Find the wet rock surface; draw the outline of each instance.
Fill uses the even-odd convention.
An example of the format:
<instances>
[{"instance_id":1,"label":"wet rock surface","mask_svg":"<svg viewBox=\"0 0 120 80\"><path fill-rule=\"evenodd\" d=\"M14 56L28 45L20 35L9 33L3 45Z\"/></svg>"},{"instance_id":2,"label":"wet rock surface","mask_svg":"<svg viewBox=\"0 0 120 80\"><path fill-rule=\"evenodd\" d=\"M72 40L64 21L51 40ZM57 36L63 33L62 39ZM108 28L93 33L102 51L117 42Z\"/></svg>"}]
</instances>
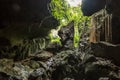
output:
<instances>
[{"instance_id":1,"label":"wet rock surface","mask_svg":"<svg viewBox=\"0 0 120 80\"><path fill-rule=\"evenodd\" d=\"M81 58L80 53L77 52L73 50L65 50L67 51L63 51L51 58L47 61L46 62L34 61L33 60L25 61L22 63L13 63L13 61L11 60L4 59L4 66L2 62L1 64L0 77L2 80L7 80L11 79L16 80L104 80L120 80L120 74L119 67L115 65L109 60L104 59L102 58L96 57L93 55L89 54L85 54L83 59ZM36 65L36 64L40 65L37 67L32 67ZM29 65L24 63L29 63Z\"/></svg>"},{"instance_id":2,"label":"wet rock surface","mask_svg":"<svg viewBox=\"0 0 120 80\"><path fill-rule=\"evenodd\" d=\"M73 48L73 44L74 32L74 21L70 22L67 26L63 26L58 32L58 34L61 38L62 48L67 49Z\"/></svg>"},{"instance_id":3,"label":"wet rock surface","mask_svg":"<svg viewBox=\"0 0 120 80\"><path fill-rule=\"evenodd\" d=\"M19 25L17 29L15 24L11 24L12 28L10 27L4 27L7 25L1 24L4 26L0 26L0 42L2 42L0 48L0 80L120 80L120 59L119 53L120 51L120 46L105 42L91 43L88 42L88 32L87 34L85 30L84 32L86 33L82 33L82 34L78 49L73 47L74 26L74 22L70 22L67 26L61 28L58 34L60 36L61 40L62 46L56 43L51 43L46 45L47 41L46 43L44 39L40 39L37 37L45 37L47 33L45 33L51 29L53 25L57 25L57 22L53 22L53 24L49 25L48 22L51 23L52 19L51 18L47 19L43 20L42 23L38 24L33 24L31 25L28 30L28 26L27 23L25 29L21 28L21 26L25 24L23 24ZM95 12L103 8L104 4L102 5L98 5L94 11L92 12L87 12L90 13L85 15L91 15ZM17 40L22 39L22 43L18 41L18 45L14 45L10 43L12 39L16 39L17 37ZM17 4L13 4L13 8L15 11L19 10L19 5ZM21 31L26 32L27 30L27 33L23 33L21 36ZM9 34L9 31L12 31L15 30L15 32L11 32L11 34ZM10 37L6 35L8 35L12 38L10 39L6 39ZM116 11L115 14L119 14ZM99 2L101 0L98 0L98 4ZM17 43L15 42L13 41L13 43ZM85 8L84 4L83 7ZM94 6L90 7L93 8Z\"/></svg>"},{"instance_id":4,"label":"wet rock surface","mask_svg":"<svg viewBox=\"0 0 120 80\"><path fill-rule=\"evenodd\" d=\"M108 49L112 49L116 51L116 48L114 47L118 47L118 48L120 47L109 43L104 42L94 43L89 43L85 37L81 40L78 48L70 47L70 48L65 46L65 45L69 46L69 44L66 44L66 43L64 39L60 39L65 43L62 47L56 44L51 44L49 45L45 48L37 50L37 52L33 54L28 55L25 59L19 60L18 61L11 59L5 58L1 58L0 61L0 80L120 80L120 67L113 62L114 59L108 58L110 56L107 54L111 54L112 55L114 53L106 53L106 52L110 51ZM69 33L69 29L71 32L71 28L63 28L62 30L65 30L65 32L60 36L64 38L67 33ZM68 37L67 41L71 40L72 42L71 35L69 35L65 37ZM108 51L106 51L106 47L107 48ZM71 25L67 25L69 26L71 27ZM60 31L63 32L64 32L64 31Z\"/></svg>"},{"instance_id":5,"label":"wet rock surface","mask_svg":"<svg viewBox=\"0 0 120 80\"><path fill-rule=\"evenodd\" d=\"M120 59L119 61L120 57L119 58L120 50L120 45L116 45L106 42L101 42L103 41L96 43L91 43L91 49L93 50L93 54L96 56L104 58L109 59L114 63L117 65L120 65L120 61L119 63Z\"/></svg>"}]
</instances>

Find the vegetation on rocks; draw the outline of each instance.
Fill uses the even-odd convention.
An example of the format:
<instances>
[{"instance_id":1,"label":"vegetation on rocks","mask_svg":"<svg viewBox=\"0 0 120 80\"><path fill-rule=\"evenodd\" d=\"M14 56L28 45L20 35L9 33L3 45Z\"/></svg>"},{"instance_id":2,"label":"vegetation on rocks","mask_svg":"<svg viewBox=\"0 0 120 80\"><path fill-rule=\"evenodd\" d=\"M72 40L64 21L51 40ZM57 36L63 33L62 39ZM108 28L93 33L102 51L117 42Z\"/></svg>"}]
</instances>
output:
<instances>
[{"instance_id":1,"label":"vegetation on rocks","mask_svg":"<svg viewBox=\"0 0 120 80\"><path fill-rule=\"evenodd\" d=\"M83 29L86 25L88 27L90 24L89 19L90 21L90 17L83 16L81 9L81 5L79 1L78 4L79 5L74 6L70 5L68 1L66 0L61 0L63 1L59 0L51 0L50 7L52 15L59 21L60 25L58 27L58 31L61 27L65 26L72 21L74 22L74 39L73 37L74 41L73 43L75 47L78 47L78 45L81 35L83 31Z\"/></svg>"},{"instance_id":2,"label":"vegetation on rocks","mask_svg":"<svg viewBox=\"0 0 120 80\"><path fill-rule=\"evenodd\" d=\"M81 8L79 4L77 7L71 6L68 4L67 0L51 0L50 7L53 16L58 20L60 24L57 29L54 29L52 32L55 33L54 35L50 34L50 39L46 37L47 31L46 33L46 28L48 32L52 28L57 25L55 24L49 26L50 25L46 23L50 20L50 23L52 24L52 20L51 19L43 20L42 26L40 23L40 28L44 31L39 32L35 32L39 34L34 34L35 31L32 31L31 35L27 35L25 39L22 39L22 43L21 43L17 45L1 46L0 44L0 80L120 80L120 57L119 55L120 45L116 45L108 42L102 41L97 42L95 43L91 43L88 41L89 35L88 30L89 32L89 18L82 15ZM97 26L100 24L103 17L96 15L95 18ZM39 27L33 27L33 26L30 28L30 32L33 28L33 30L40 31L35 29L39 29ZM51 38L53 42L57 40L59 43L55 43L49 42ZM10 41L2 37L1 41L5 41L2 39L4 39L9 42ZM2 27L0 30L4 32L5 28L4 27L4 31ZM99 13L103 14L100 11L95 14ZM116 22L117 27L119 26ZM41 1L45 1L47 0L43 0Z\"/></svg>"}]
</instances>

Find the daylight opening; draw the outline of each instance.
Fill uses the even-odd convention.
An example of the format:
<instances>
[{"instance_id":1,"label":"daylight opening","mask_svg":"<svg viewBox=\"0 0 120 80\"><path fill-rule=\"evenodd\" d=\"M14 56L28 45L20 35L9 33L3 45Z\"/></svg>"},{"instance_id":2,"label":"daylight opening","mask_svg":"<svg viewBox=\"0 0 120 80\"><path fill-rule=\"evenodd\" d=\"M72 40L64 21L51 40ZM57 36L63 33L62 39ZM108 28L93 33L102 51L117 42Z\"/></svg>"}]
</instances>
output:
<instances>
[{"instance_id":1,"label":"daylight opening","mask_svg":"<svg viewBox=\"0 0 120 80\"><path fill-rule=\"evenodd\" d=\"M82 1L83 0L66 0L69 4L69 5L73 7L78 7L76 6L81 5Z\"/></svg>"}]
</instances>

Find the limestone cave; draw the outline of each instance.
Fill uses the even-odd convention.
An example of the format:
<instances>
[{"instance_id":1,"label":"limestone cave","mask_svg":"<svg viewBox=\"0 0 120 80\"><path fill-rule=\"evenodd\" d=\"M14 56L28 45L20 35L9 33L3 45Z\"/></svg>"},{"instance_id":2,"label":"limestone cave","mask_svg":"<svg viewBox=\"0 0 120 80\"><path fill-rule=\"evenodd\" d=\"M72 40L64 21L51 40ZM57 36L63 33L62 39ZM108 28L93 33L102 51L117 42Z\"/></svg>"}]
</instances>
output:
<instances>
[{"instance_id":1,"label":"limestone cave","mask_svg":"<svg viewBox=\"0 0 120 80\"><path fill-rule=\"evenodd\" d=\"M0 0L0 80L120 80L120 22L120 0Z\"/></svg>"}]
</instances>

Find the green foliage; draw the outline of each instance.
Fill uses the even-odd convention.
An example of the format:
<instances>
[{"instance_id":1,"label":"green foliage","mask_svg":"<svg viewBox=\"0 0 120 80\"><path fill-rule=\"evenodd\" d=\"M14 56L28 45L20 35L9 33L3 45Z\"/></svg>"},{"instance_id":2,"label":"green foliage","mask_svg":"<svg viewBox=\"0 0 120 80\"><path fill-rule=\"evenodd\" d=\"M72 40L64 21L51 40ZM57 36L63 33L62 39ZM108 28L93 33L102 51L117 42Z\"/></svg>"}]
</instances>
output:
<instances>
[{"instance_id":1,"label":"green foliage","mask_svg":"<svg viewBox=\"0 0 120 80\"><path fill-rule=\"evenodd\" d=\"M58 35L58 30L52 29L50 34L49 35L50 39L52 43L59 43L61 45L60 37Z\"/></svg>"},{"instance_id":2,"label":"green foliage","mask_svg":"<svg viewBox=\"0 0 120 80\"><path fill-rule=\"evenodd\" d=\"M82 31L84 26L83 27L83 22L87 21L86 26L90 25L89 24L89 22L90 18L82 15L81 6L79 5L75 7L70 6L66 0L52 0L50 4L51 9L53 17L54 16L58 21L59 19L60 24L58 28L59 29L63 26L67 25L69 22L74 21L74 32L75 30L74 35L74 46L77 47L79 42Z\"/></svg>"}]
</instances>

